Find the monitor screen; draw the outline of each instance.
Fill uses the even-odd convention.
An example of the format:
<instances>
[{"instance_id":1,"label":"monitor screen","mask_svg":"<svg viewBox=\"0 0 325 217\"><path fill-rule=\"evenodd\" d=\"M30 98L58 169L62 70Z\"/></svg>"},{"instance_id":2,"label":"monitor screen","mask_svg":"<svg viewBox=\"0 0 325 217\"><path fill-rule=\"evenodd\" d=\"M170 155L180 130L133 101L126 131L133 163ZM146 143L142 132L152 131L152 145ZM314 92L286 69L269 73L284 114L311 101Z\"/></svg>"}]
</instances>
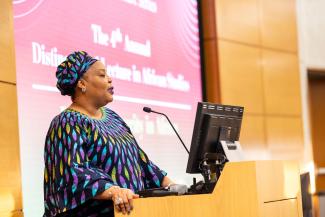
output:
<instances>
[{"instance_id":1,"label":"monitor screen","mask_svg":"<svg viewBox=\"0 0 325 217\"><path fill-rule=\"evenodd\" d=\"M206 154L218 154L224 157L226 162L228 160L226 150L233 150L237 149L236 145L236 141L239 141L241 123L244 109L243 107L226 105L215 104L203 102L198 102L197 109L192 139L186 173L202 173L200 165L202 161L206 159ZM227 147L226 148L220 143L224 143Z\"/></svg>"}]
</instances>

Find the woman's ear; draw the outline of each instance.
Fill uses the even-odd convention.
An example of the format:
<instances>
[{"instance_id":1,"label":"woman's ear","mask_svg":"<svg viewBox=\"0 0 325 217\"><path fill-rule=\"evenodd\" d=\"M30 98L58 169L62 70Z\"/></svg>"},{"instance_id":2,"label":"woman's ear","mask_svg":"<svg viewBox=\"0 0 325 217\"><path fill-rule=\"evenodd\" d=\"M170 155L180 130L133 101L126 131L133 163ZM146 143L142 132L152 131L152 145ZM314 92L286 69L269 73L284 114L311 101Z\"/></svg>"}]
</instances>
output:
<instances>
[{"instance_id":1,"label":"woman's ear","mask_svg":"<svg viewBox=\"0 0 325 217\"><path fill-rule=\"evenodd\" d=\"M77 87L81 89L86 88L86 83L84 79L79 79L77 83Z\"/></svg>"}]
</instances>

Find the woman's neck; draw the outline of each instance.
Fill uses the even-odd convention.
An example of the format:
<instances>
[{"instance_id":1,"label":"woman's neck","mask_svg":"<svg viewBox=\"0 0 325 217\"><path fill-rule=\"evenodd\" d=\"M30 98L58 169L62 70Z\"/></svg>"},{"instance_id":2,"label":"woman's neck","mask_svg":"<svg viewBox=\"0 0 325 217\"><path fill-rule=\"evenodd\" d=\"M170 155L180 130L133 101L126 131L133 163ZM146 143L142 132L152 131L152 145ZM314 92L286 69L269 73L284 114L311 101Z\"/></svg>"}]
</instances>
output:
<instances>
[{"instance_id":1,"label":"woman's neck","mask_svg":"<svg viewBox=\"0 0 325 217\"><path fill-rule=\"evenodd\" d=\"M78 102L79 101L74 101L69 107L69 108L80 112L83 113L92 118L99 119L102 117L102 113L99 106L97 109L97 107L92 105L88 103Z\"/></svg>"}]
</instances>

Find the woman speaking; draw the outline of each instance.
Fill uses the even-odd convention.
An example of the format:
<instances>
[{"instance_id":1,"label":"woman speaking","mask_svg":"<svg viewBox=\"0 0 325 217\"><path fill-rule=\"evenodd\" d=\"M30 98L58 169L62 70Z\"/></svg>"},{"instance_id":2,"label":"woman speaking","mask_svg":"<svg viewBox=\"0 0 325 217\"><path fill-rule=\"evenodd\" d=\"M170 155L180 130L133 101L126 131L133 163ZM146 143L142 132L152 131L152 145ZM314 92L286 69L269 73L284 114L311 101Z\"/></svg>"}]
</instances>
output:
<instances>
[{"instance_id":1,"label":"woman speaking","mask_svg":"<svg viewBox=\"0 0 325 217\"><path fill-rule=\"evenodd\" d=\"M119 115L104 106L113 101L114 90L111 79L107 74L103 63L93 58L84 51L78 51L69 55L66 60L59 65L56 72L57 86L62 95L67 95L71 97L72 103L69 107L54 118L51 123L45 140L44 155L45 168L44 173L44 193L45 217L52 216L72 216L114 216L114 207L125 214L130 213L133 208L132 200L139 197L136 192L148 188L168 186L172 183L164 171L158 168L138 145L129 128Z\"/></svg>"}]
</instances>

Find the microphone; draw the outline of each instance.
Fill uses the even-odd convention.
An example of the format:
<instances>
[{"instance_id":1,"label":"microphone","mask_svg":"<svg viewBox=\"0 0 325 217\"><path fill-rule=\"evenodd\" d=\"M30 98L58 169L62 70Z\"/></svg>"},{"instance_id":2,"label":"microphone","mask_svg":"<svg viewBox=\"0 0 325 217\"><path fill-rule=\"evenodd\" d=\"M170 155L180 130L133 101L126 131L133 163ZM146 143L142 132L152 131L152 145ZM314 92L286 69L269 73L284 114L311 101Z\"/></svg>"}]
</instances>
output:
<instances>
[{"instance_id":1,"label":"microphone","mask_svg":"<svg viewBox=\"0 0 325 217\"><path fill-rule=\"evenodd\" d=\"M188 189L186 185L178 184L174 184L168 187L170 188L168 190L171 192L177 192L178 195L183 195L187 193L188 191Z\"/></svg>"},{"instance_id":2,"label":"microphone","mask_svg":"<svg viewBox=\"0 0 325 217\"><path fill-rule=\"evenodd\" d=\"M150 112L158 114L165 116L171 126L181 142L183 146L189 155L189 151L185 145L183 141L179 135L171 122L166 114L158 112L155 111L148 107L143 107L143 111L148 113L152 113Z\"/></svg>"},{"instance_id":3,"label":"microphone","mask_svg":"<svg viewBox=\"0 0 325 217\"><path fill-rule=\"evenodd\" d=\"M147 107L143 107L143 111L148 113L152 112L151 108Z\"/></svg>"}]
</instances>

